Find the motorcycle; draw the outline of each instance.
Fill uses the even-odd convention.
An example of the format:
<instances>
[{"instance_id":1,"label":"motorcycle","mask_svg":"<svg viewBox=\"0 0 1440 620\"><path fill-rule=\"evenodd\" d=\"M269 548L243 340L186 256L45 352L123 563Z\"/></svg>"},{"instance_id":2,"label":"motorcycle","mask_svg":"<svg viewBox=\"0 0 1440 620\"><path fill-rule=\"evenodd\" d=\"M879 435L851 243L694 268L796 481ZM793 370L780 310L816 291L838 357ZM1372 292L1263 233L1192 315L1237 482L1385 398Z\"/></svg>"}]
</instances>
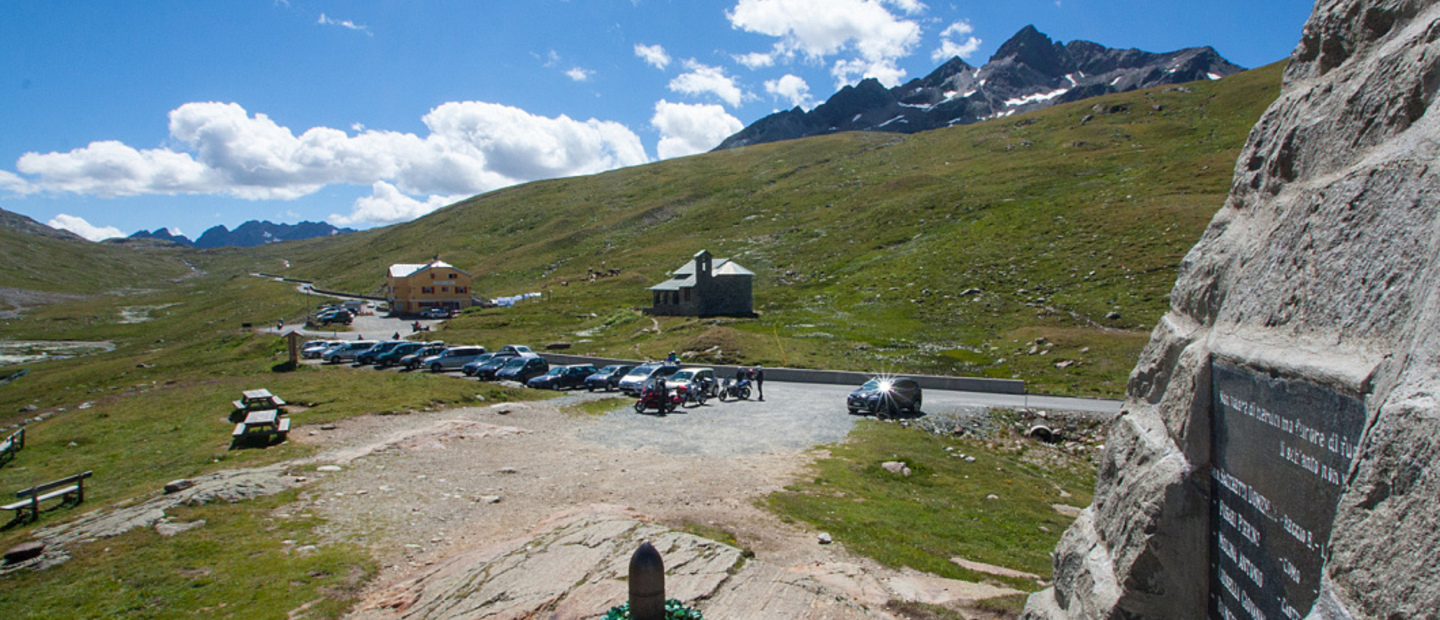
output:
<instances>
[{"instance_id":1,"label":"motorcycle","mask_svg":"<svg viewBox=\"0 0 1440 620\"><path fill-rule=\"evenodd\" d=\"M723 402L731 399L736 400L748 400L751 395L750 379L742 379L726 378L723 385L719 387L719 399Z\"/></svg>"},{"instance_id":2,"label":"motorcycle","mask_svg":"<svg viewBox=\"0 0 1440 620\"><path fill-rule=\"evenodd\" d=\"M681 407L694 403L695 406L703 406L711 395L713 388L709 386L703 385L696 386L693 390L690 386L684 385L679 385L675 389Z\"/></svg>"},{"instance_id":3,"label":"motorcycle","mask_svg":"<svg viewBox=\"0 0 1440 620\"><path fill-rule=\"evenodd\" d=\"M675 410L681 403L680 396L674 391L667 389L662 382L658 385L648 385L643 388L639 397L634 406L636 413L643 413L649 409L655 409L663 415Z\"/></svg>"}]
</instances>

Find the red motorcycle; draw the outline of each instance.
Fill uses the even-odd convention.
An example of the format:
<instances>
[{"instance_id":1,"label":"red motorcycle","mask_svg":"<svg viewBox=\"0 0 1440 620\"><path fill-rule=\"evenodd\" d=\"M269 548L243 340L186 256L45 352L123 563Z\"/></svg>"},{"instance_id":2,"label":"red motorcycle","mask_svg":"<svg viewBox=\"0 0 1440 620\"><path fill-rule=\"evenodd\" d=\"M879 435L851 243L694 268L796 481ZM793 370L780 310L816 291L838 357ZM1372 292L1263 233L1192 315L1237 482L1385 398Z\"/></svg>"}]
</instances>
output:
<instances>
[{"instance_id":1,"label":"red motorcycle","mask_svg":"<svg viewBox=\"0 0 1440 620\"><path fill-rule=\"evenodd\" d=\"M675 410L680 404L680 398L677 393L666 388L664 382L653 382L643 387L639 398L634 406L637 413L643 413L649 409L657 409L662 415Z\"/></svg>"}]
</instances>

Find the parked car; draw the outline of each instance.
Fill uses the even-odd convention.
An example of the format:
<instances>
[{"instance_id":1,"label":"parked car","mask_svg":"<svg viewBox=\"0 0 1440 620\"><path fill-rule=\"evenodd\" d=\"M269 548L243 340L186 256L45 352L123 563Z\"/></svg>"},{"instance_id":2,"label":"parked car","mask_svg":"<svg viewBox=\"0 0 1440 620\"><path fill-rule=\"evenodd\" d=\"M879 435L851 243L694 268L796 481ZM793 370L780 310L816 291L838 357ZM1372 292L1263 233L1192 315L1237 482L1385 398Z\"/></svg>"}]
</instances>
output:
<instances>
[{"instance_id":1,"label":"parked car","mask_svg":"<svg viewBox=\"0 0 1440 620\"><path fill-rule=\"evenodd\" d=\"M446 319L451 318L452 314L451 310L447 308L435 307L425 309L421 313L421 317L428 319Z\"/></svg>"},{"instance_id":2,"label":"parked car","mask_svg":"<svg viewBox=\"0 0 1440 620\"><path fill-rule=\"evenodd\" d=\"M560 366L551 367L545 374L526 380L527 387L539 389L550 389L554 390L571 389L583 387L585 379L596 372L595 366L589 364Z\"/></svg>"},{"instance_id":3,"label":"parked car","mask_svg":"<svg viewBox=\"0 0 1440 620\"><path fill-rule=\"evenodd\" d=\"M651 376L662 379L668 377L680 369L680 365L664 362L651 362L636 367L617 382L617 388L623 393L629 396L638 397L642 386Z\"/></svg>"},{"instance_id":4,"label":"parked car","mask_svg":"<svg viewBox=\"0 0 1440 620\"><path fill-rule=\"evenodd\" d=\"M528 346L520 345L505 345L495 352L497 357L537 357L538 355L531 350Z\"/></svg>"},{"instance_id":5,"label":"parked car","mask_svg":"<svg viewBox=\"0 0 1440 620\"><path fill-rule=\"evenodd\" d=\"M704 368L682 368L665 378L666 388L677 390L683 394L699 389L707 399L718 395L717 383L713 368Z\"/></svg>"},{"instance_id":6,"label":"parked car","mask_svg":"<svg viewBox=\"0 0 1440 620\"><path fill-rule=\"evenodd\" d=\"M607 392L617 388L619 380L635 368L631 365L610 365L602 368L585 379L585 387L592 392L598 389Z\"/></svg>"},{"instance_id":7,"label":"parked car","mask_svg":"<svg viewBox=\"0 0 1440 620\"><path fill-rule=\"evenodd\" d=\"M323 359L328 363L337 363L354 360L355 356L375 345L376 341L357 340L348 342L342 345L339 345L328 350L323 354Z\"/></svg>"},{"instance_id":8,"label":"parked car","mask_svg":"<svg viewBox=\"0 0 1440 620\"><path fill-rule=\"evenodd\" d=\"M435 372L459 369L476 358L486 353L485 347L477 346L458 346L449 348L438 354L421 360L420 366Z\"/></svg>"},{"instance_id":9,"label":"parked car","mask_svg":"<svg viewBox=\"0 0 1440 620\"><path fill-rule=\"evenodd\" d=\"M497 355L476 367L473 376L480 380L487 381L496 379L496 373L508 362L518 358L512 357L502 357Z\"/></svg>"},{"instance_id":10,"label":"parked car","mask_svg":"<svg viewBox=\"0 0 1440 620\"><path fill-rule=\"evenodd\" d=\"M432 342L423 348L401 358L399 363L408 370L414 370L419 368L424 359L440 354L447 348L444 342Z\"/></svg>"},{"instance_id":11,"label":"parked car","mask_svg":"<svg viewBox=\"0 0 1440 620\"><path fill-rule=\"evenodd\" d=\"M401 345L406 343L405 341L395 340L379 342L369 349L356 355L354 362L357 365L366 365L375 363L377 358L381 355L390 351Z\"/></svg>"},{"instance_id":12,"label":"parked car","mask_svg":"<svg viewBox=\"0 0 1440 620\"><path fill-rule=\"evenodd\" d=\"M479 367L485 363L498 356L498 353L486 353L465 364L461 368L462 372L467 376L474 376Z\"/></svg>"},{"instance_id":13,"label":"parked car","mask_svg":"<svg viewBox=\"0 0 1440 620\"><path fill-rule=\"evenodd\" d=\"M348 312L340 310L326 312L316 315L315 322L321 325L325 325L335 323L350 325L353 320L353 315Z\"/></svg>"},{"instance_id":14,"label":"parked car","mask_svg":"<svg viewBox=\"0 0 1440 620\"><path fill-rule=\"evenodd\" d=\"M917 414L921 411L922 391L916 380L902 377L887 377L885 378L873 378L851 393L847 398L847 408L852 415L862 411L879 416L894 416L904 409Z\"/></svg>"},{"instance_id":15,"label":"parked car","mask_svg":"<svg viewBox=\"0 0 1440 620\"><path fill-rule=\"evenodd\" d=\"M508 360L495 374L495 380L507 380L525 383L530 379L546 373L550 369L547 361L540 357L515 357Z\"/></svg>"},{"instance_id":16,"label":"parked car","mask_svg":"<svg viewBox=\"0 0 1440 620\"><path fill-rule=\"evenodd\" d=\"M304 359L320 359L323 353L327 350L342 343L342 341L328 340L318 340L308 342L301 348L301 357Z\"/></svg>"},{"instance_id":17,"label":"parked car","mask_svg":"<svg viewBox=\"0 0 1440 620\"><path fill-rule=\"evenodd\" d=\"M373 362L377 368L384 368L393 365L399 365L405 356L413 354L430 345L430 343L414 342L402 342L402 343L376 356Z\"/></svg>"}]
</instances>

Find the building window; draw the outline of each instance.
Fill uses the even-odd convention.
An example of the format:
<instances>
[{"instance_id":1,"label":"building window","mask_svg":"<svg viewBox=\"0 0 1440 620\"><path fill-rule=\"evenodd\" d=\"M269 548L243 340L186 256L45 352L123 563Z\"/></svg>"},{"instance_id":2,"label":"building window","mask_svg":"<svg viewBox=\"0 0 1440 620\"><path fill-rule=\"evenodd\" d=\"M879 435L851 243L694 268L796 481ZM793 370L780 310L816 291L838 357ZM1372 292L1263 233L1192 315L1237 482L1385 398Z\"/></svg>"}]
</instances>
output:
<instances>
[{"instance_id":1,"label":"building window","mask_svg":"<svg viewBox=\"0 0 1440 620\"><path fill-rule=\"evenodd\" d=\"M447 286L442 286L441 288L441 292L444 293L448 293L449 291L449 287Z\"/></svg>"},{"instance_id":2,"label":"building window","mask_svg":"<svg viewBox=\"0 0 1440 620\"><path fill-rule=\"evenodd\" d=\"M457 279L457 274L453 273L452 272L449 276L450 279L452 280Z\"/></svg>"},{"instance_id":3,"label":"building window","mask_svg":"<svg viewBox=\"0 0 1440 620\"><path fill-rule=\"evenodd\" d=\"M422 287L421 292L422 290L422 294L433 294L434 292L434 287Z\"/></svg>"},{"instance_id":4,"label":"building window","mask_svg":"<svg viewBox=\"0 0 1440 620\"><path fill-rule=\"evenodd\" d=\"M466 294L468 291L467 287L456 287L456 293L459 294Z\"/></svg>"},{"instance_id":5,"label":"building window","mask_svg":"<svg viewBox=\"0 0 1440 620\"><path fill-rule=\"evenodd\" d=\"M430 279L433 280L435 279L435 273L431 272L429 275Z\"/></svg>"}]
</instances>

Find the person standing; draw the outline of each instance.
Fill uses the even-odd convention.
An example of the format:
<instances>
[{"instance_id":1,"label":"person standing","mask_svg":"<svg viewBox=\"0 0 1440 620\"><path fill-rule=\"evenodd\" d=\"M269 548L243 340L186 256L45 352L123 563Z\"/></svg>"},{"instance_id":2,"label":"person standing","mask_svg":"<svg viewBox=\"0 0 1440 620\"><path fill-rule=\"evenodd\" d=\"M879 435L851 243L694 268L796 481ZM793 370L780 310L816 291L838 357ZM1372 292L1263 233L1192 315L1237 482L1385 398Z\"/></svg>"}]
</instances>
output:
<instances>
[{"instance_id":1,"label":"person standing","mask_svg":"<svg viewBox=\"0 0 1440 620\"><path fill-rule=\"evenodd\" d=\"M758 396L758 401L764 401L763 391L764 373L762 365L757 364L752 372L753 378Z\"/></svg>"}]
</instances>

